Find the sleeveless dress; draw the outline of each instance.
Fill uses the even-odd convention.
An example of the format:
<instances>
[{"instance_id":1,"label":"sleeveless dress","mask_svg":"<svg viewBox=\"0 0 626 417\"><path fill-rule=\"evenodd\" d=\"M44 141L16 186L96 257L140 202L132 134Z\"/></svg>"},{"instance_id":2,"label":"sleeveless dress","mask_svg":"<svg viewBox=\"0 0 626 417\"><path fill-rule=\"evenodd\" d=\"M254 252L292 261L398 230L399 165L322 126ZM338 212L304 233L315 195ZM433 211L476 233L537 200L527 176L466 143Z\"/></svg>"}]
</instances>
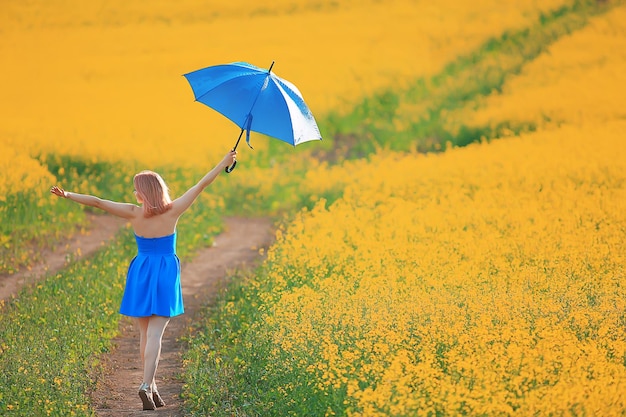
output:
<instances>
[{"instance_id":1,"label":"sleeveless dress","mask_svg":"<svg viewBox=\"0 0 626 417\"><path fill-rule=\"evenodd\" d=\"M121 304L120 313L127 316L136 317L148 317L154 315L171 317L183 314L184 310L181 284L180 261L176 254L176 232L170 235L153 238L147 238L135 235L138 252L129 265L124 293Z\"/></svg>"}]
</instances>

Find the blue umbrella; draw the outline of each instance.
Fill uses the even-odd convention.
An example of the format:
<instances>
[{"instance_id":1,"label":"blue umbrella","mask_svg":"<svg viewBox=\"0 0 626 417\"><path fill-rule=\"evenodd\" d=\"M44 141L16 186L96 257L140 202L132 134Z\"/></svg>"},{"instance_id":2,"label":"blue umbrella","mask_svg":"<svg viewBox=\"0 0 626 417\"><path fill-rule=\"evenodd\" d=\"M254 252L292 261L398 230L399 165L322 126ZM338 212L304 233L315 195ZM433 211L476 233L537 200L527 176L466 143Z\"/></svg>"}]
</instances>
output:
<instances>
[{"instance_id":1,"label":"blue umbrella","mask_svg":"<svg viewBox=\"0 0 626 417\"><path fill-rule=\"evenodd\" d=\"M233 150L236 150L244 131L246 131L246 141L250 147L250 132L255 131L281 140L294 146L309 141L322 139L316 122L302 95L295 85L277 76L271 72L274 62L267 71L243 61L234 63L207 67L184 75L191 86L196 100L219 112L242 129ZM236 160L231 167L226 168L226 172L231 172L235 168Z\"/></svg>"}]
</instances>

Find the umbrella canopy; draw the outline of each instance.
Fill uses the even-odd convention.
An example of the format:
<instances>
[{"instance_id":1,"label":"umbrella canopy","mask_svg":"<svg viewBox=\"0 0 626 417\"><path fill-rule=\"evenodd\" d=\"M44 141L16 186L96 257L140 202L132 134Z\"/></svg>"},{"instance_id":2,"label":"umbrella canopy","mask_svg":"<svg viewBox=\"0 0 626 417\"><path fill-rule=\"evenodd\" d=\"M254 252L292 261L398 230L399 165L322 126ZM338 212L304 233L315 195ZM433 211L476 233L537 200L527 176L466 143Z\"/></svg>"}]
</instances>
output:
<instances>
[{"instance_id":1,"label":"umbrella canopy","mask_svg":"<svg viewBox=\"0 0 626 417\"><path fill-rule=\"evenodd\" d=\"M321 136L315 120L302 95L295 85L277 76L271 72L274 63L266 70L244 62L236 62L230 64L218 65L205 68L184 75L191 86L196 100L219 112L241 128L241 134L246 130L248 146L250 131L256 132L270 136L295 146L301 143L314 140L321 140ZM240 135L234 150L239 143Z\"/></svg>"}]
</instances>

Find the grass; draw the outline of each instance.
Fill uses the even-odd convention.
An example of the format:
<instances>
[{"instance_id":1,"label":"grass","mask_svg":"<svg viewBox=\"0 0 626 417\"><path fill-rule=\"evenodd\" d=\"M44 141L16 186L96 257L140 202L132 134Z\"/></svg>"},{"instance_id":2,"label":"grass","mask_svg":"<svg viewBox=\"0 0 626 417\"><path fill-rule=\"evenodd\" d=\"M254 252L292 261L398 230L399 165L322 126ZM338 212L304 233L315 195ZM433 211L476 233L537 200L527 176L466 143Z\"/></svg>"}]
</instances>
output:
<instances>
[{"instance_id":1,"label":"grass","mask_svg":"<svg viewBox=\"0 0 626 417\"><path fill-rule=\"evenodd\" d=\"M117 332L119 316L117 309L123 288L123 279L126 266L123 254L133 251L131 235L126 233L91 259L74 263L64 271L22 291L19 296L2 306L3 319L0 325L0 386L4 387L0 395L0 410L11 415L37 416L54 415L93 415L89 405L89 398L86 394L94 389L94 382L90 378L91 370L98 366L98 356L110 349L110 340Z\"/></svg>"}]
</instances>

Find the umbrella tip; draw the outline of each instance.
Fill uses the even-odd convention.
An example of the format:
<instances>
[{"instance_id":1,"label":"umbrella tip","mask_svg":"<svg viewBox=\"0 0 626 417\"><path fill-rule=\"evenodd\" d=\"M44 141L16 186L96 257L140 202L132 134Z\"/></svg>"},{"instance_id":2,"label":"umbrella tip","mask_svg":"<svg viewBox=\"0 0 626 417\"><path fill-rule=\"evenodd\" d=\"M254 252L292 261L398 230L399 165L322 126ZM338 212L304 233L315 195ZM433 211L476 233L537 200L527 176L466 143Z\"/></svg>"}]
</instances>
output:
<instances>
[{"instance_id":1,"label":"umbrella tip","mask_svg":"<svg viewBox=\"0 0 626 417\"><path fill-rule=\"evenodd\" d=\"M272 63L269 69L268 68L268 73L271 72L272 69L275 62L276 61L272 61Z\"/></svg>"}]
</instances>

